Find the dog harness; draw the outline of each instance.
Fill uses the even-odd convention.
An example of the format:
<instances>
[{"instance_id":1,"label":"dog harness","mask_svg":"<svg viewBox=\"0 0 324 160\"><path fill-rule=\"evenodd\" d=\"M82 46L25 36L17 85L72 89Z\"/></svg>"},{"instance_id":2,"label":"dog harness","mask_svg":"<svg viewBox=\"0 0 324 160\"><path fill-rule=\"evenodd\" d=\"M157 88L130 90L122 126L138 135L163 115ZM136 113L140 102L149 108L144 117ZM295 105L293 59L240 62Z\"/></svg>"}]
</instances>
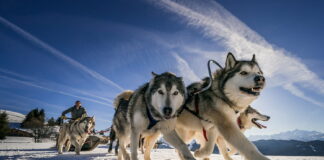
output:
<instances>
[{"instance_id":1,"label":"dog harness","mask_svg":"<svg viewBox=\"0 0 324 160\"><path fill-rule=\"evenodd\" d=\"M188 111L199 119L210 123L211 122L201 117L199 113L199 102L200 100L198 94L194 94L195 100L195 111L190 110L187 106L184 106L184 109ZM203 130L203 135L206 141L208 141L207 134L207 133L204 127L203 126L202 132Z\"/></svg>"},{"instance_id":2,"label":"dog harness","mask_svg":"<svg viewBox=\"0 0 324 160\"><path fill-rule=\"evenodd\" d=\"M146 107L146 110L149 121L149 124L147 128L148 130L154 127L159 121L159 120L154 119L151 113L152 112L150 112L148 107Z\"/></svg>"},{"instance_id":3,"label":"dog harness","mask_svg":"<svg viewBox=\"0 0 324 160\"><path fill-rule=\"evenodd\" d=\"M240 129L243 129L244 127L242 123L242 119L241 121L240 117L237 118L237 123Z\"/></svg>"}]
</instances>

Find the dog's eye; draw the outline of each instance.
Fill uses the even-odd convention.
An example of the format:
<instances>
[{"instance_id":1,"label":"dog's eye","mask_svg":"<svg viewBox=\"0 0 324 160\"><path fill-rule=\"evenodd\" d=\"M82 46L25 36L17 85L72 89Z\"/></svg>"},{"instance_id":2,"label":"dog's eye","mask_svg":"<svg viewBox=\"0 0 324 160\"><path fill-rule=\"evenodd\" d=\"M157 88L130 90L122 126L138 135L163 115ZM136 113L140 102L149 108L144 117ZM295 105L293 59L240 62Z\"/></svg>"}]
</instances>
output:
<instances>
[{"instance_id":1,"label":"dog's eye","mask_svg":"<svg viewBox=\"0 0 324 160\"><path fill-rule=\"evenodd\" d=\"M174 95L178 95L178 93L180 92L176 91L172 94Z\"/></svg>"},{"instance_id":2,"label":"dog's eye","mask_svg":"<svg viewBox=\"0 0 324 160\"><path fill-rule=\"evenodd\" d=\"M162 90L160 90L157 92L161 95L163 95L164 94Z\"/></svg>"},{"instance_id":3,"label":"dog's eye","mask_svg":"<svg viewBox=\"0 0 324 160\"><path fill-rule=\"evenodd\" d=\"M241 75L245 75L249 74L245 71L240 72Z\"/></svg>"}]
</instances>

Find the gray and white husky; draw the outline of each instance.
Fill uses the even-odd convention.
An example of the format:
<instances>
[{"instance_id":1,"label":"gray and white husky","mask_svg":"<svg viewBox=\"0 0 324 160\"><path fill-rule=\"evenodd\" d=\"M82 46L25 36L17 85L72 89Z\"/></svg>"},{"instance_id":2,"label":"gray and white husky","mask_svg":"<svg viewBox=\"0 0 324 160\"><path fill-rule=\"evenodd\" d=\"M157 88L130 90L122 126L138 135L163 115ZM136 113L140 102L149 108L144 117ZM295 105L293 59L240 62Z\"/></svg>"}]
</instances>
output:
<instances>
[{"instance_id":1,"label":"gray and white husky","mask_svg":"<svg viewBox=\"0 0 324 160\"><path fill-rule=\"evenodd\" d=\"M195 151L195 156L201 158L206 158L212 153L216 139L220 136L231 146L237 149L239 153L249 160L268 160L258 150L244 135L237 124L237 120L238 118L260 94L265 85L265 79L261 70L256 60L254 54L252 59L248 61L240 61L236 60L232 53L228 53L226 60L225 68L217 70L213 75L211 88L197 95L190 95L186 103L186 110L184 110L178 118L177 125L177 131L182 139L187 142L196 136L195 133L201 133L197 136L200 136L202 146L199 150ZM204 79L197 85L208 86L208 79Z\"/></svg>"},{"instance_id":2,"label":"gray and white husky","mask_svg":"<svg viewBox=\"0 0 324 160\"><path fill-rule=\"evenodd\" d=\"M129 104L120 102L113 119L113 125L119 140L119 146L118 159L121 160L122 156L126 160L130 160L130 157L125 148L130 143L131 145L131 160L137 160L137 151L140 135L144 137L148 136L154 139L147 141L150 143L148 148L152 148L155 143L156 138L161 134L162 134L165 140L179 150L185 159L194 159L186 145L176 133L175 128L177 117L181 111L186 99L186 88L181 77L178 77L171 73L166 72L159 75L152 72L153 77L150 81L139 88L133 93L129 101ZM149 154L150 149L146 149L145 158L146 160L150 159Z\"/></svg>"},{"instance_id":3,"label":"gray and white husky","mask_svg":"<svg viewBox=\"0 0 324 160\"><path fill-rule=\"evenodd\" d=\"M85 142L93 130L95 126L95 118L93 117L85 117L71 123L65 124L60 128L58 140L58 154L62 154L63 147L65 144L65 151L69 151L70 149L71 144L75 146L75 151L77 155L79 155L82 147Z\"/></svg>"}]
</instances>

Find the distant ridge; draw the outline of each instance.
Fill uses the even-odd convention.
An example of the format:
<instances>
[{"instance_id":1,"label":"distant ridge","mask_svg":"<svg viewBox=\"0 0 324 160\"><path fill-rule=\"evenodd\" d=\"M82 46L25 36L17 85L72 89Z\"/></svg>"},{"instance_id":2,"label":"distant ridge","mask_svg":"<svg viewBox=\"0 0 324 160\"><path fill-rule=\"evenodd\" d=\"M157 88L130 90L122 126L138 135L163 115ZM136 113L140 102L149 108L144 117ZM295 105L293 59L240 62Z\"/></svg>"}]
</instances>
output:
<instances>
[{"instance_id":1,"label":"distant ridge","mask_svg":"<svg viewBox=\"0 0 324 160\"><path fill-rule=\"evenodd\" d=\"M283 132L277 134L269 135L252 135L248 137L250 141L267 140L294 140L301 141L305 142L318 140L323 141L324 141L324 133L322 133L317 131L313 131L299 130L297 129L295 130Z\"/></svg>"}]
</instances>

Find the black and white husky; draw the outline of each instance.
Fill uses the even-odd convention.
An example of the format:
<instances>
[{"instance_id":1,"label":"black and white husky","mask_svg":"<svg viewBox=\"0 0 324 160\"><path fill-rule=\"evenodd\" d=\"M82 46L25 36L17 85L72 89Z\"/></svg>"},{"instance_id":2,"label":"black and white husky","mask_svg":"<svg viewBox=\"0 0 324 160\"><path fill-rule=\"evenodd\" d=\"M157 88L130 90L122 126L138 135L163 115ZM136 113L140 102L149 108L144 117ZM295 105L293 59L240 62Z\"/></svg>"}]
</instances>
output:
<instances>
[{"instance_id":1,"label":"black and white husky","mask_svg":"<svg viewBox=\"0 0 324 160\"><path fill-rule=\"evenodd\" d=\"M65 151L69 151L70 149L71 144L75 146L75 151L77 155L79 155L82 147L85 142L93 130L95 126L95 118L93 117L85 117L73 122L68 124L62 124L64 125L60 128L58 142L58 154L62 154L63 147L65 144Z\"/></svg>"},{"instance_id":2,"label":"black and white husky","mask_svg":"<svg viewBox=\"0 0 324 160\"><path fill-rule=\"evenodd\" d=\"M140 135L152 137L148 142L148 148L152 148L155 143L156 138L161 134L163 135L164 139L180 151L184 158L185 159L194 159L186 145L180 138L176 132L175 127L178 115L181 111L186 99L186 88L181 77L178 77L171 73L167 72L159 75L152 72L153 76L150 82L145 84L136 90L132 95L129 102L125 101L121 102L117 108L113 120L113 125L119 140L119 146L118 159L121 160L122 156L126 160L130 160L130 157L125 148L130 143L131 145L131 160L137 160L137 151ZM149 150L146 149L144 158L148 160L150 159L149 154Z\"/></svg>"},{"instance_id":3,"label":"black and white husky","mask_svg":"<svg viewBox=\"0 0 324 160\"><path fill-rule=\"evenodd\" d=\"M225 67L216 71L212 79L212 85L208 90L196 95L190 95L186 103L186 110L184 110L178 118L177 125L177 131L180 137L185 141L191 140L193 137L200 136L202 146L199 150L195 151L195 157L206 158L212 153L217 137L220 136L231 146L237 149L239 153L249 160L269 160L258 151L258 150L244 135L241 131L237 121L238 118L260 94L265 85L265 79L261 70L256 60L254 54L252 59L248 61L240 61L236 60L232 53L227 54ZM208 86L209 82L207 78L199 83L195 83L194 85ZM187 90L191 90L189 86ZM199 133L199 135L195 135L195 133Z\"/></svg>"}]
</instances>

